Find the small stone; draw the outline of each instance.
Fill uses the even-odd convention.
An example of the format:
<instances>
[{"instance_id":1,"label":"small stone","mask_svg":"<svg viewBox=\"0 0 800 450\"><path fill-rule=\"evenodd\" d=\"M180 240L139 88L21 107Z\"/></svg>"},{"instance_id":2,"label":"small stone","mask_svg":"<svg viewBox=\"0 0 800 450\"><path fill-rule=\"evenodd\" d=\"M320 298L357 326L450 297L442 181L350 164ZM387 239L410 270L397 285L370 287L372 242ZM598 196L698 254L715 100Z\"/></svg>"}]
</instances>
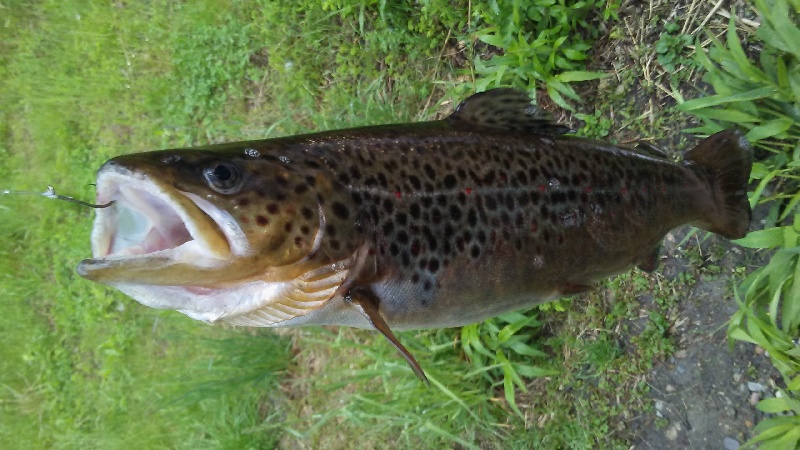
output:
<instances>
[{"instance_id":1,"label":"small stone","mask_svg":"<svg viewBox=\"0 0 800 450\"><path fill-rule=\"evenodd\" d=\"M687 355L687 351L683 349L682 349L675 352L674 357L680 359L686 358Z\"/></svg>"},{"instance_id":2,"label":"small stone","mask_svg":"<svg viewBox=\"0 0 800 450\"><path fill-rule=\"evenodd\" d=\"M754 424L753 423L753 422L749 420L745 420L744 423L747 428L752 428Z\"/></svg>"},{"instance_id":3,"label":"small stone","mask_svg":"<svg viewBox=\"0 0 800 450\"><path fill-rule=\"evenodd\" d=\"M740 382L742 378L742 374L738 373L734 373L733 376L733 381L736 383Z\"/></svg>"},{"instance_id":4,"label":"small stone","mask_svg":"<svg viewBox=\"0 0 800 450\"><path fill-rule=\"evenodd\" d=\"M739 449L740 445L740 443L736 440L730 437L725 437L723 440L723 445L725 450L735 450Z\"/></svg>"},{"instance_id":5,"label":"small stone","mask_svg":"<svg viewBox=\"0 0 800 450\"><path fill-rule=\"evenodd\" d=\"M753 406L754 406L759 402L761 398L760 394L756 392L752 392L749 398L749 404Z\"/></svg>"},{"instance_id":6,"label":"small stone","mask_svg":"<svg viewBox=\"0 0 800 450\"><path fill-rule=\"evenodd\" d=\"M675 387L669 384L667 386L666 384L665 391L668 393L674 393L676 389Z\"/></svg>"},{"instance_id":7,"label":"small stone","mask_svg":"<svg viewBox=\"0 0 800 450\"><path fill-rule=\"evenodd\" d=\"M748 389L752 392L765 392L766 388L763 384L754 382L748 382L747 385Z\"/></svg>"},{"instance_id":8,"label":"small stone","mask_svg":"<svg viewBox=\"0 0 800 450\"><path fill-rule=\"evenodd\" d=\"M672 426L665 431L665 437L670 441L674 441L677 439L678 435L678 431L676 427Z\"/></svg>"},{"instance_id":9,"label":"small stone","mask_svg":"<svg viewBox=\"0 0 800 450\"><path fill-rule=\"evenodd\" d=\"M758 346L755 346L754 352L758 355L761 355L765 353L765 351L762 347Z\"/></svg>"},{"instance_id":10,"label":"small stone","mask_svg":"<svg viewBox=\"0 0 800 450\"><path fill-rule=\"evenodd\" d=\"M655 403L655 405L656 413L658 417L663 417L663 411L665 406L663 402L659 400L658 399Z\"/></svg>"}]
</instances>

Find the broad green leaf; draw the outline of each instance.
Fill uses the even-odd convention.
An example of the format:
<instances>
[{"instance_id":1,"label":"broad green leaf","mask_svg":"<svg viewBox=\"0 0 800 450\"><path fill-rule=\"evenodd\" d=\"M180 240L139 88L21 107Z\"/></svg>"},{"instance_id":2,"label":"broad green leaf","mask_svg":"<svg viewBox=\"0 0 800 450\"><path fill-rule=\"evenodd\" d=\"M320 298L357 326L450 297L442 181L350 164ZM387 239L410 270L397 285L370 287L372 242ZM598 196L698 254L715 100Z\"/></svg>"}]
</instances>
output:
<instances>
[{"instance_id":1,"label":"broad green leaf","mask_svg":"<svg viewBox=\"0 0 800 450\"><path fill-rule=\"evenodd\" d=\"M737 94L727 96L723 95L716 95L690 100L682 104L677 106L678 109L686 112L723 104L750 101L773 96L777 93L777 89L773 87L769 86L751 90Z\"/></svg>"},{"instance_id":2,"label":"broad green leaf","mask_svg":"<svg viewBox=\"0 0 800 450\"><path fill-rule=\"evenodd\" d=\"M785 208L784 211L779 218L782 222L789 214L793 213L794 210L800 202L800 192L797 192L791 199Z\"/></svg>"},{"instance_id":3,"label":"broad green leaf","mask_svg":"<svg viewBox=\"0 0 800 450\"><path fill-rule=\"evenodd\" d=\"M737 69L742 71L744 75L748 77L752 81L759 81L764 80L763 74L754 66L744 53L737 35L736 30L735 16L732 14L730 18L727 33L727 42L730 54L733 58Z\"/></svg>"},{"instance_id":4,"label":"broad green leaf","mask_svg":"<svg viewBox=\"0 0 800 450\"><path fill-rule=\"evenodd\" d=\"M510 345L510 347L515 353L526 356L533 357L546 357L547 355L546 353L531 346L520 342Z\"/></svg>"},{"instance_id":5,"label":"broad green leaf","mask_svg":"<svg viewBox=\"0 0 800 450\"><path fill-rule=\"evenodd\" d=\"M798 375L790 381L787 385L787 389L791 391L800 391L800 375Z\"/></svg>"},{"instance_id":6,"label":"broad green leaf","mask_svg":"<svg viewBox=\"0 0 800 450\"><path fill-rule=\"evenodd\" d=\"M478 36L479 40L487 44L500 48L505 48L506 44L503 38L497 34L492 34L486 33L488 34L482 34Z\"/></svg>"},{"instance_id":7,"label":"broad green leaf","mask_svg":"<svg viewBox=\"0 0 800 450\"><path fill-rule=\"evenodd\" d=\"M778 119L775 119L753 128L747 133L746 137L751 143L774 136L781 138L780 134L786 132L794 123L793 119L786 117Z\"/></svg>"},{"instance_id":8,"label":"broad green leaf","mask_svg":"<svg viewBox=\"0 0 800 450\"><path fill-rule=\"evenodd\" d=\"M789 399L781 397L783 398L772 398L761 400L756 406L757 409L763 412L772 413L778 413L793 410L789 402Z\"/></svg>"},{"instance_id":9,"label":"broad green leaf","mask_svg":"<svg viewBox=\"0 0 800 450\"><path fill-rule=\"evenodd\" d=\"M778 247L783 244L783 232L782 227L768 229L751 232L743 238L732 241L738 245L750 248L768 249Z\"/></svg>"},{"instance_id":10,"label":"broad green leaf","mask_svg":"<svg viewBox=\"0 0 800 450\"><path fill-rule=\"evenodd\" d=\"M749 200L751 208L755 207L760 199L762 193L770 181L781 172L778 170L774 170L768 174L764 177L761 180L754 191L750 196L749 194Z\"/></svg>"},{"instance_id":11,"label":"broad green leaf","mask_svg":"<svg viewBox=\"0 0 800 450\"><path fill-rule=\"evenodd\" d=\"M787 332L797 331L798 327L800 327L800 263L795 259L795 269L791 284L791 288L787 290L783 303L782 319L784 328Z\"/></svg>"},{"instance_id":12,"label":"broad green leaf","mask_svg":"<svg viewBox=\"0 0 800 450\"><path fill-rule=\"evenodd\" d=\"M534 378L550 376L558 376L561 372L554 369L547 369L526 365L517 365L517 370L519 374L527 378Z\"/></svg>"},{"instance_id":13,"label":"broad green leaf","mask_svg":"<svg viewBox=\"0 0 800 450\"><path fill-rule=\"evenodd\" d=\"M555 80L564 83L585 81L606 78L612 75L608 73L595 72L587 71L570 71L568 72L563 72L555 76Z\"/></svg>"},{"instance_id":14,"label":"broad green leaf","mask_svg":"<svg viewBox=\"0 0 800 450\"><path fill-rule=\"evenodd\" d=\"M755 345L759 345L743 328L738 328L728 333L731 338L741 341L751 343Z\"/></svg>"},{"instance_id":15,"label":"broad green leaf","mask_svg":"<svg viewBox=\"0 0 800 450\"><path fill-rule=\"evenodd\" d=\"M707 108L705 109L696 110L692 112L695 116L716 120L721 120L738 124L745 123L751 123L760 122L760 118L738 110L730 109Z\"/></svg>"}]
</instances>

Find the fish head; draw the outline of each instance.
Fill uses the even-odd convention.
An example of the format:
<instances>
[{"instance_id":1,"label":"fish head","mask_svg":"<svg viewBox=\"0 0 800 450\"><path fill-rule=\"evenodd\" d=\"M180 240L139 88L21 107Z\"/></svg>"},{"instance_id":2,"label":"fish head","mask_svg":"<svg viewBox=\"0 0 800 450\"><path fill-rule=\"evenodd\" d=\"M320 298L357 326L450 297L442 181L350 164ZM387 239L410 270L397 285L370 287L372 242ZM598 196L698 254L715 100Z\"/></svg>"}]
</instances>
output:
<instances>
[{"instance_id":1,"label":"fish head","mask_svg":"<svg viewBox=\"0 0 800 450\"><path fill-rule=\"evenodd\" d=\"M280 298L289 282L311 269L313 257L320 245L323 217L316 191L315 175L306 168L289 166L278 160L227 151L165 150L117 157L105 163L97 174L97 202L111 205L97 210L91 239L93 258L81 261L77 273L88 279L116 287L147 306L178 310L200 320L213 321L237 316Z\"/></svg>"}]
</instances>

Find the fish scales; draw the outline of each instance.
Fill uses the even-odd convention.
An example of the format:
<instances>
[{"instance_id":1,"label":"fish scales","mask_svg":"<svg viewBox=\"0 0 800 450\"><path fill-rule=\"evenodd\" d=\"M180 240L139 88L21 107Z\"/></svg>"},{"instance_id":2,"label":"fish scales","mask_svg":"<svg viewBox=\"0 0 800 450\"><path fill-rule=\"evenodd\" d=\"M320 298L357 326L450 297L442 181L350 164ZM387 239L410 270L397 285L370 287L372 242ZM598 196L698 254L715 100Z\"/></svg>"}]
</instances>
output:
<instances>
[{"instance_id":1,"label":"fish scales","mask_svg":"<svg viewBox=\"0 0 800 450\"><path fill-rule=\"evenodd\" d=\"M339 184L333 188L350 192L346 216L354 218L350 227L361 239L352 239L348 253L364 242L372 249L376 280L372 283L381 300L381 309L392 326L399 329L462 325L523 306L529 306L568 293L570 289L622 271L649 258L664 234L677 225L700 220L708 202L706 185L689 168L631 150L626 150L566 136L535 137L459 130L442 126L402 129L369 129L346 135L331 134L289 144L283 154L295 164L320 167Z\"/></svg>"},{"instance_id":2,"label":"fish scales","mask_svg":"<svg viewBox=\"0 0 800 450\"><path fill-rule=\"evenodd\" d=\"M529 104L526 94L502 88L468 98L447 120L360 128L298 136L129 155L112 159L98 172L98 203L115 202L97 213L93 235L93 259L82 262L78 270L85 277L117 287L148 306L178 310L197 319L253 326L342 325L379 329L400 351L421 378L422 371L391 330L458 326L590 289L593 282L637 266L650 271L657 267L659 242L669 230L687 223L733 238L745 235L751 217L746 191L751 161L749 145L739 131L729 130L707 138L675 164L651 146L626 147L572 136Z\"/></svg>"}]
</instances>

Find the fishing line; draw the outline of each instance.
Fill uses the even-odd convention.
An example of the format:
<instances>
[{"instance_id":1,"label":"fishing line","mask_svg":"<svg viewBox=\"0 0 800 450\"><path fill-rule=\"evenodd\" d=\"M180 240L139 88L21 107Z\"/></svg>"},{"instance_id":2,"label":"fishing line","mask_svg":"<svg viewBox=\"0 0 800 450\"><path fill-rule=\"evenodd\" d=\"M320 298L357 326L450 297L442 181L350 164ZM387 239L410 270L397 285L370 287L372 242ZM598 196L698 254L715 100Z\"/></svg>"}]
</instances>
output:
<instances>
[{"instance_id":1,"label":"fishing line","mask_svg":"<svg viewBox=\"0 0 800 450\"><path fill-rule=\"evenodd\" d=\"M114 201L110 201L104 204L96 204L90 203L67 196L60 195L56 193L53 186L48 185L46 190L40 193L25 191L2 190L2 194L38 195L52 199L61 200L93 208L106 208L112 205Z\"/></svg>"}]
</instances>

